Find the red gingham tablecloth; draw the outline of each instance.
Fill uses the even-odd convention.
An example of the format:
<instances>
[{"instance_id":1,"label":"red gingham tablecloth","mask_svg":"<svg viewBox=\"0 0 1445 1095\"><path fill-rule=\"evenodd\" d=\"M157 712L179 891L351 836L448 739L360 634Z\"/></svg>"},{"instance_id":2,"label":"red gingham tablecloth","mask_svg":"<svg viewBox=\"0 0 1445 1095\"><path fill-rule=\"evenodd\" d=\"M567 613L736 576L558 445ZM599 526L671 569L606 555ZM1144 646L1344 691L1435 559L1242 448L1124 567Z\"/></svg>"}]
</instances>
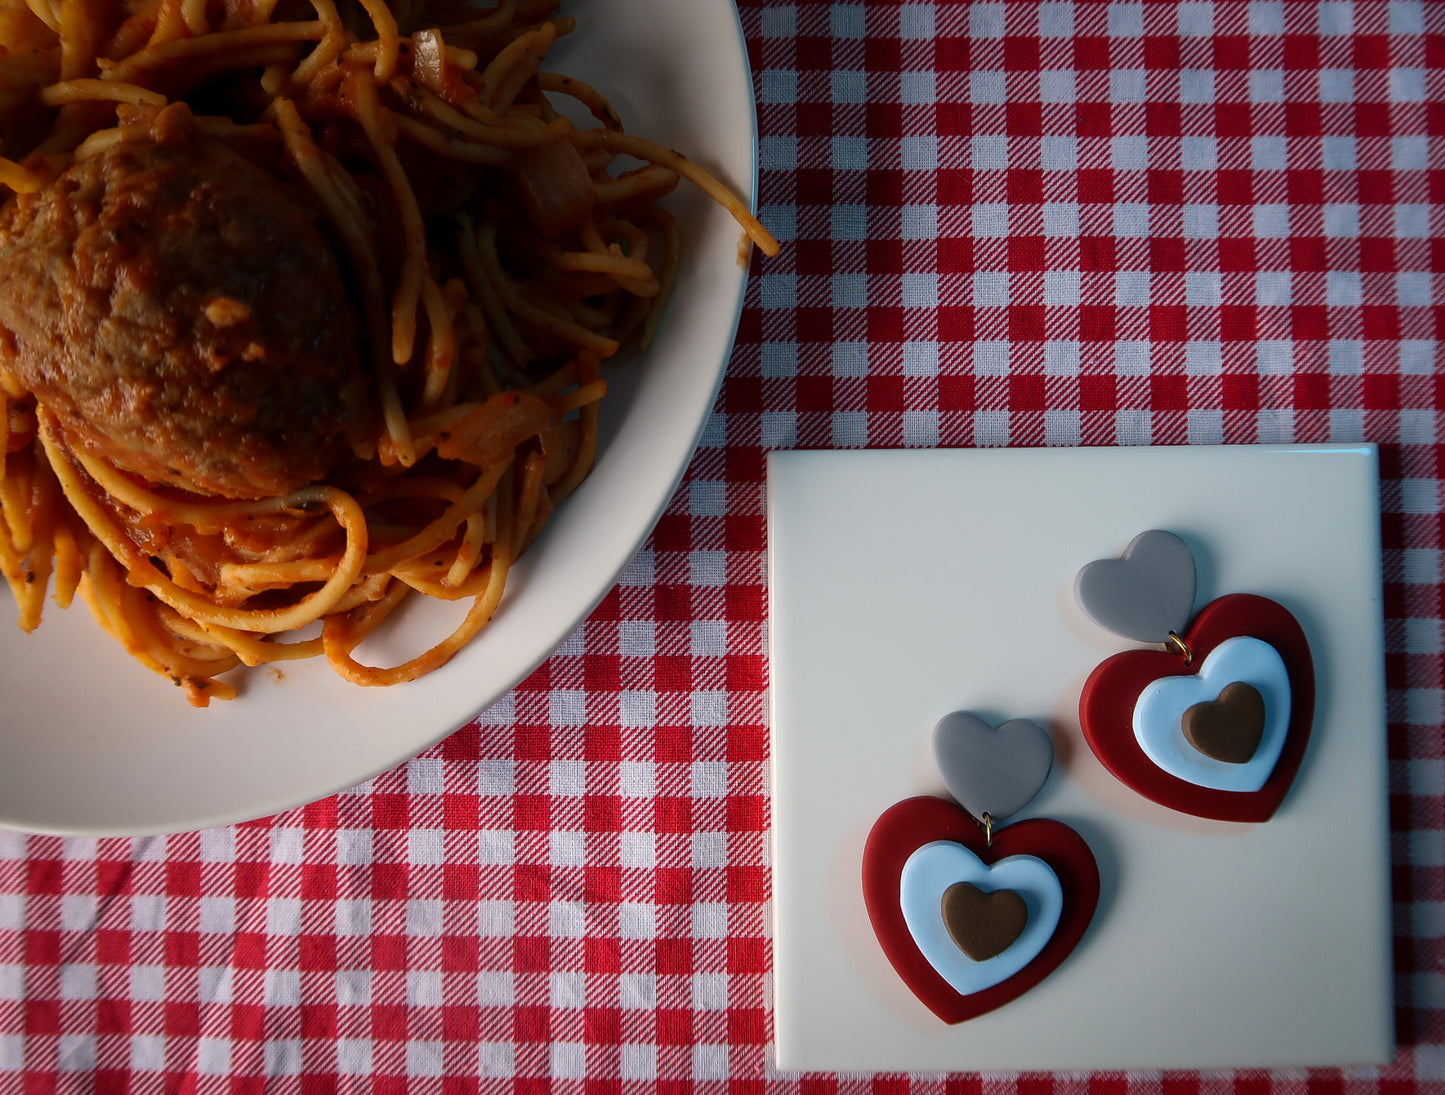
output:
<instances>
[{"instance_id":1,"label":"red gingham tablecloth","mask_svg":"<svg viewBox=\"0 0 1445 1095\"><path fill-rule=\"evenodd\" d=\"M785 244L779 258L755 263L738 345L703 443L659 526L605 602L539 671L477 721L418 759L359 788L263 822L167 838L78 840L0 833L0 1091L645 1091L1392 1092L1445 1089L1445 770L1442 754L1441 324L1445 321L1445 4L1433 2L950 3L746 3L742 7L760 108L762 217ZM1381 444L1398 1056L1384 1071L984 1077L779 1076L771 1065L763 453L783 448L1358 441Z\"/></svg>"}]
</instances>

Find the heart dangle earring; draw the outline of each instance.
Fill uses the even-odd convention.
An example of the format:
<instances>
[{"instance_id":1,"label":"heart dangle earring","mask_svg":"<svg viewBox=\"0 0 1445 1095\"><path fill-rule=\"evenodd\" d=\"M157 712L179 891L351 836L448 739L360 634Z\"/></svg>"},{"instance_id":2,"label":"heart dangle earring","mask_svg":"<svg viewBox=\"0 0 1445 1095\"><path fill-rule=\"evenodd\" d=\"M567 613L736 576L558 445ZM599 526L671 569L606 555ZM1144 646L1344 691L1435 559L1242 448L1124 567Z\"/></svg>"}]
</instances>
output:
<instances>
[{"instance_id":1,"label":"heart dangle earring","mask_svg":"<svg viewBox=\"0 0 1445 1095\"><path fill-rule=\"evenodd\" d=\"M1094 560L1078 571L1074 589L1079 606L1095 623L1125 638L1161 644L1162 650L1127 650L1105 660L1089 675L1080 698L1080 722L1086 741L1104 766L1125 784L1161 805L1200 817L1239 822L1265 822L1277 811L1300 767L1312 728L1315 691L1313 665L1307 638L1292 614L1277 602L1251 594L1226 595L1208 603L1190 622L1196 591L1196 565L1187 543L1171 532L1150 529L1134 538L1119 559Z\"/></svg>"},{"instance_id":2,"label":"heart dangle earring","mask_svg":"<svg viewBox=\"0 0 1445 1095\"><path fill-rule=\"evenodd\" d=\"M998 823L1025 807L1040 790L1052 767L1052 743L1040 725L1015 719L996 729L968 712L954 712L937 723L933 751L946 787L962 806L935 796L917 796L892 805L874 823L865 845L862 875L864 899L872 926L888 959L915 995L945 1023L959 1023L1011 1002L1051 974L1079 944L1097 907L1100 883L1097 865L1089 846L1073 829L1053 819L1031 818L1001 827Z\"/></svg>"}]
</instances>

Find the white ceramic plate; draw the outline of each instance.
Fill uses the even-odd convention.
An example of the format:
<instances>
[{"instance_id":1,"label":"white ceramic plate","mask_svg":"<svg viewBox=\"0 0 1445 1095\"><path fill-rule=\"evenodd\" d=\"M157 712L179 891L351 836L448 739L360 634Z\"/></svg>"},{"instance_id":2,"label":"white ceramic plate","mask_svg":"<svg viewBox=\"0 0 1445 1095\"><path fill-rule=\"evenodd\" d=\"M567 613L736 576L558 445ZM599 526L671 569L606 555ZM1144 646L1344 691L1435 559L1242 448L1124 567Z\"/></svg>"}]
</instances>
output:
<instances>
[{"instance_id":1,"label":"white ceramic plate","mask_svg":"<svg viewBox=\"0 0 1445 1095\"><path fill-rule=\"evenodd\" d=\"M33 831L99 835L181 831L261 817L326 796L395 766L452 732L519 682L570 634L606 592L654 525L691 457L730 355L747 275L738 262L739 229L728 215L685 183L668 203L684 227L686 250L677 290L657 339L647 355L611 372L597 469L582 489L562 507L513 575L493 625L446 667L412 684L382 689L349 686L318 662L250 672L241 698L199 711L100 632L81 603L64 613L49 603L41 629L28 637L13 626L14 606L6 590L0 600L0 825ZM578 18L578 30L559 44L546 67L589 81L612 99L629 130L685 152L750 198L756 175L755 117L750 75L736 9L730 0L566 0L563 11ZM456 606L429 603L407 613L367 652L378 662L403 659L451 629Z\"/></svg>"}]
</instances>

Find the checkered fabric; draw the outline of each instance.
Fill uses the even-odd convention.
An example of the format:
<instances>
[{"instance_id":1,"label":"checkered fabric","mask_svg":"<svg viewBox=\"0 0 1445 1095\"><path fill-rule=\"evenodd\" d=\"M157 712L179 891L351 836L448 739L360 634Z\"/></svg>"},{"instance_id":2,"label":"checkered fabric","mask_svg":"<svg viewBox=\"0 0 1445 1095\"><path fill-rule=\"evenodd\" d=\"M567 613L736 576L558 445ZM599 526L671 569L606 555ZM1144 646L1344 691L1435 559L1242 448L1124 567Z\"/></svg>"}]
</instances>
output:
<instances>
[{"instance_id":1,"label":"checkered fabric","mask_svg":"<svg viewBox=\"0 0 1445 1095\"><path fill-rule=\"evenodd\" d=\"M779 258L755 263L737 349L701 448L657 529L605 602L538 672L474 723L415 761L352 791L260 823L163 839L87 841L0 834L0 1091L576 1091L1261 1093L1445 1091L1445 761L1442 734L1441 326L1445 319L1445 4L1422 0L1309 3L763 3L742 4L759 102L762 217L785 244ZM781 1076L770 1065L764 451L790 447L1175 444L1355 441L1381 444L1399 1055L1384 1071L938 1078Z\"/></svg>"}]
</instances>

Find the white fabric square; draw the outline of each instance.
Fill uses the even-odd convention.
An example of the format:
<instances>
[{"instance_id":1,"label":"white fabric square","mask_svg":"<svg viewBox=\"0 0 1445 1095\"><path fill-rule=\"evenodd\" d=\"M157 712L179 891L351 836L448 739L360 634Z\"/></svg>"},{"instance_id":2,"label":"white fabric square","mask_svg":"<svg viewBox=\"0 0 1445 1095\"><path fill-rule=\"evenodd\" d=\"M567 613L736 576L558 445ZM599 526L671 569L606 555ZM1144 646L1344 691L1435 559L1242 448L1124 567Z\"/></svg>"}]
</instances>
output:
<instances>
[{"instance_id":1,"label":"white fabric square","mask_svg":"<svg viewBox=\"0 0 1445 1095\"><path fill-rule=\"evenodd\" d=\"M907 447L930 448L937 447L940 439L939 415L937 411L903 411L901 415L902 442Z\"/></svg>"},{"instance_id":2,"label":"white fabric square","mask_svg":"<svg viewBox=\"0 0 1445 1095\"><path fill-rule=\"evenodd\" d=\"M1256 368L1263 375L1286 375L1293 371L1293 362L1292 343L1282 340L1261 340L1256 347Z\"/></svg>"},{"instance_id":3,"label":"white fabric square","mask_svg":"<svg viewBox=\"0 0 1445 1095\"><path fill-rule=\"evenodd\" d=\"M937 98L936 77L935 72L906 71L899 74L900 86L900 101L905 104L920 105L935 102Z\"/></svg>"},{"instance_id":4,"label":"white fabric square","mask_svg":"<svg viewBox=\"0 0 1445 1095\"><path fill-rule=\"evenodd\" d=\"M1044 370L1047 375L1058 376L1077 376L1080 370L1080 346L1078 342L1056 341L1048 341L1044 348Z\"/></svg>"},{"instance_id":5,"label":"white fabric square","mask_svg":"<svg viewBox=\"0 0 1445 1095\"><path fill-rule=\"evenodd\" d=\"M1260 271L1255 276L1255 289L1256 303L1260 306L1286 306L1292 304L1292 273L1288 271Z\"/></svg>"},{"instance_id":6,"label":"white fabric square","mask_svg":"<svg viewBox=\"0 0 1445 1095\"><path fill-rule=\"evenodd\" d=\"M1351 238L1358 237L1360 233L1360 210L1358 205L1340 203L1325 205L1322 210L1323 231L1325 236L1339 238Z\"/></svg>"},{"instance_id":7,"label":"white fabric square","mask_svg":"<svg viewBox=\"0 0 1445 1095\"><path fill-rule=\"evenodd\" d=\"M619 835L619 849L620 867L636 869L653 869L656 865L655 834L648 832L624 832Z\"/></svg>"},{"instance_id":8,"label":"white fabric square","mask_svg":"<svg viewBox=\"0 0 1445 1095\"><path fill-rule=\"evenodd\" d=\"M1326 300L1328 305L1336 307L1358 307L1362 302L1362 286L1360 273L1353 271L1337 271L1326 272Z\"/></svg>"},{"instance_id":9,"label":"white fabric square","mask_svg":"<svg viewBox=\"0 0 1445 1095\"><path fill-rule=\"evenodd\" d=\"M937 375L939 370L940 352L939 342L906 342L902 348L903 372L905 376L931 377Z\"/></svg>"},{"instance_id":10,"label":"white fabric square","mask_svg":"<svg viewBox=\"0 0 1445 1095\"><path fill-rule=\"evenodd\" d=\"M1427 169L1429 165L1429 138L1421 136L1403 136L1391 138L1391 167L1398 171Z\"/></svg>"},{"instance_id":11,"label":"white fabric square","mask_svg":"<svg viewBox=\"0 0 1445 1095\"><path fill-rule=\"evenodd\" d=\"M1398 102L1424 102L1427 96L1425 70L1418 68L1392 68L1389 73L1389 93L1392 100Z\"/></svg>"},{"instance_id":12,"label":"white fabric square","mask_svg":"<svg viewBox=\"0 0 1445 1095\"><path fill-rule=\"evenodd\" d=\"M934 205L904 205L901 211L901 234L903 239L934 239L938 237L938 207Z\"/></svg>"},{"instance_id":13,"label":"white fabric square","mask_svg":"<svg viewBox=\"0 0 1445 1095\"><path fill-rule=\"evenodd\" d=\"M1009 210L1007 204L989 203L979 203L972 206L972 234L976 237L1001 237L1009 234Z\"/></svg>"},{"instance_id":14,"label":"white fabric square","mask_svg":"<svg viewBox=\"0 0 1445 1095\"><path fill-rule=\"evenodd\" d=\"M232 1045L229 1039L203 1036L196 1041L195 1059L197 1071L203 1075L225 1076L230 1074Z\"/></svg>"},{"instance_id":15,"label":"white fabric square","mask_svg":"<svg viewBox=\"0 0 1445 1095\"><path fill-rule=\"evenodd\" d=\"M983 376L1003 376L1008 374L1010 343L1002 340L981 340L974 344L973 364L975 374Z\"/></svg>"},{"instance_id":16,"label":"white fabric square","mask_svg":"<svg viewBox=\"0 0 1445 1095\"><path fill-rule=\"evenodd\" d=\"M1328 366L1331 373L1337 375L1360 375L1364 368L1364 342L1357 340L1347 340L1337 339L1330 342L1328 346Z\"/></svg>"},{"instance_id":17,"label":"white fabric square","mask_svg":"<svg viewBox=\"0 0 1445 1095\"><path fill-rule=\"evenodd\" d=\"M1146 307L1152 303L1152 273L1146 270L1124 270L1114 274L1115 304L1120 307Z\"/></svg>"},{"instance_id":18,"label":"white fabric square","mask_svg":"<svg viewBox=\"0 0 1445 1095\"><path fill-rule=\"evenodd\" d=\"M1147 71L1142 69L1116 69L1109 72L1109 98L1112 103L1141 103L1147 99Z\"/></svg>"},{"instance_id":19,"label":"white fabric square","mask_svg":"<svg viewBox=\"0 0 1445 1095\"><path fill-rule=\"evenodd\" d=\"M165 1036L136 1034L128 1038L129 1062L132 1070L138 1072L164 1072L166 1061L166 1041Z\"/></svg>"},{"instance_id":20,"label":"white fabric square","mask_svg":"<svg viewBox=\"0 0 1445 1095\"><path fill-rule=\"evenodd\" d=\"M1251 165L1255 170L1264 171L1285 170L1288 166L1288 145L1283 137L1256 137L1251 139Z\"/></svg>"},{"instance_id":21,"label":"white fabric square","mask_svg":"<svg viewBox=\"0 0 1445 1095\"><path fill-rule=\"evenodd\" d=\"M697 902L692 907L692 934L694 938L705 939L723 939L728 937L728 906L721 902Z\"/></svg>"},{"instance_id":22,"label":"white fabric square","mask_svg":"<svg viewBox=\"0 0 1445 1095\"><path fill-rule=\"evenodd\" d=\"M720 657L726 655L728 646L726 624L725 620L695 620L689 624L690 640L690 653L695 657Z\"/></svg>"},{"instance_id":23,"label":"white fabric square","mask_svg":"<svg viewBox=\"0 0 1445 1095\"><path fill-rule=\"evenodd\" d=\"M353 1039L343 1038L336 1041L335 1046L338 1073L349 1076L368 1076L372 1070L372 1042L367 1039Z\"/></svg>"},{"instance_id":24,"label":"white fabric square","mask_svg":"<svg viewBox=\"0 0 1445 1095\"><path fill-rule=\"evenodd\" d=\"M1207 37L1213 33L1213 5L1207 2L1194 2L1179 3L1177 11L1177 32L1182 37Z\"/></svg>"},{"instance_id":25,"label":"white fabric square","mask_svg":"<svg viewBox=\"0 0 1445 1095\"><path fill-rule=\"evenodd\" d=\"M96 999L97 970L93 965L71 963L61 967L59 971L59 996L61 1000L82 1001Z\"/></svg>"},{"instance_id":26,"label":"white fabric square","mask_svg":"<svg viewBox=\"0 0 1445 1095\"><path fill-rule=\"evenodd\" d=\"M899 142L900 166L906 171L935 171L939 165L938 153L938 140L936 136L928 135L906 136Z\"/></svg>"},{"instance_id":27,"label":"white fabric square","mask_svg":"<svg viewBox=\"0 0 1445 1095\"><path fill-rule=\"evenodd\" d=\"M760 353L762 373L763 377L790 377L796 375L797 369L798 349L796 343L767 342L762 345Z\"/></svg>"},{"instance_id":28,"label":"white fabric square","mask_svg":"<svg viewBox=\"0 0 1445 1095\"><path fill-rule=\"evenodd\" d=\"M1181 166L1184 170L1203 171L1212 171L1218 167L1217 142L1215 138L1204 136L1187 136L1180 139L1180 148Z\"/></svg>"},{"instance_id":29,"label":"white fabric square","mask_svg":"<svg viewBox=\"0 0 1445 1095\"><path fill-rule=\"evenodd\" d=\"M1081 419L1078 411L1069 409L1053 409L1044 412L1044 439L1047 446L1074 446L1079 444L1081 439Z\"/></svg>"},{"instance_id":30,"label":"white fabric square","mask_svg":"<svg viewBox=\"0 0 1445 1095\"><path fill-rule=\"evenodd\" d=\"M1216 239L1219 234L1219 207L1211 204L1186 204L1182 210L1182 231L1185 238L1196 239Z\"/></svg>"},{"instance_id":31,"label":"white fabric square","mask_svg":"<svg viewBox=\"0 0 1445 1095\"><path fill-rule=\"evenodd\" d=\"M1038 33L1042 39L1067 39L1073 37L1075 24L1073 7L1071 3L1057 2L1045 2L1037 5Z\"/></svg>"},{"instance_id":32,"label":"white fabric square","mask_svg":"<svg viewBox=\"0 0 1445 1095\"><path fill-rule=\"evenodd\" d=\"M1042 103L1059 104L1073 103L1077 97L1075 71L1067 69L1052 70L1046 69L1039 73L1039 98Z\"/></svg>"},{"instance_id":33,"label":"white fabric square","mask_svg":"<svg viewBox=\"0 0 1445 1095\"><path fill-rule=\"evenodd\" d=\"M653 1080L657 1078L656 1045L626 1043L619 1047L619 1069L621 1078L625 1080Z\"/></svg>"},{"instance_id":34,"label":"white fabric square","mask_svg":"<svg viewBox=\"0 0 1445 1095\"><path fill-rule=\"evenodd\" d=\"M1288 205L1278 203L1257 205L1254 210L1253 229L1255 236L1261 238L1287 238L1290 234L1290 214Z\"/></svg>"},{"instance_id":35,"label":"white fabric square","mask_svg":"<svg viewBox=\"0 0 1445 1095\"><path fill-rule=\"evenodd\" d=\"M1187 104L1203 104L1212 103L1215 99L1214 72L1208 69L1184 69L1179 73L1180 102Z\"/></svg>"},{"instance_id":36,"label":"white fabric square","mask_svg":"<svg viewBox=\"0 0 1445 1095\"><path fill-rule=\"evenodd\" d=\"M1151 346L1147 341L1121 340L1115 344L1115 372L1122 376L1147 376L1150 370Z\"/></svg>"},{"instance_id":37,"label":"white fabric square","mask_svg":"<svg viewBox=\"0 0 1445 1095\"><path fill-rule=\"evenodd\" d=\"M1045 170L1073 171L1078 163L1077 138L1070 136L1051 136L1047 135L1040 138L1040 166Z\"/></svg>"},{"instance_id":38,"label":"white fabric square","mask_svg":"<svg viewBox=\"0 0 1445 1095\"><path fill-rule=\"evenodd\" d=\"M698 1044L693 1047L693 1076L699 1080L726 1080L730 1077L729 1060L729 1047L724 1044Z\"/></svg>"},{"instance_id":39,"label":"white fabric square","mask_svg":"<svg viewBox=\"0 0 1445 1095\"><path fill-rule=\"evenodd\" d=\"M1186 344L1185 357L1185 371L1189 376L1218 376L1222 371L1222 345L1217 341L1195 341Z\"/></svg>"},{"instance_id":40,"label":"white fabric square","mask_svg":"<svg viewBox=\"0 0 1445 1095\"><path fill-rule=\"evenodd\" d=\"M906 272L902 275L900 284L902 305L907 308L936 308L938 304L938 274L929 272Z\"/></svg>"},{"instance_id":41,"label":"white fabric square","mask_svg":"<svg viewBox=\"0 0 1445 1095\"><path fill-rule=\"evenodd\" d=\"M986 134L973 137L970 143L973 169L981 171L1006 170L1010 165L1007 137L998 135Z\"/></svg>"},{"instance_id":42,"label":"white fabric square","mask_svg":"<svg viewBox=\"0 0 1445 1095\"><path fill-rule=\"evenodd\" d=\"M650 620L624 620L618 622L618 643L619 653L625 657L652 657L656 651L656 623Z\"/></svg>"},{"instance_id":43,"label":"white fabric square","mask_svg":"<svg viewBox=\"0 0 1445 1095\"><path fill-rule=\"evenodd\" d=\"M1404 340L1399 344L1398 359L1398 368L1401 373L1407 375L1429 375L1434 371L1438 345L1432 340Z\"/></svg>"},{"instance_id":44,"label":"white fabric square","mask_svg":"<svg viewBox=\"0 0 1445 1095\"><path fill-rule=\"evenodd\" d=\"M586 982L588 977L583 971L553 971L548 976L549 1006L556 1009L579 1008L586 1006L587 1000Z\"/></svg>"},{"instance_id":45,"label":"white fabric square","mask_svg":"<svg viewBox=\"0 0 1445 1095\"><path fill-rule=\"evenodd\" d=\"M620 1007L627 1010L651 1010L657 1006L657 996L656 977L653 973L627 972L618 975L618 999Z\"/></svg>"},{"instance_id":46,"label":"white fabric square","mask_svg":"<svg viewBox=\"0 0 1445 1095\"><path fill-rule=\"evenodd\" d=\"M1009 287L1009 273L1002 271L981 271L973 274L973 307L1000 307L1010 304Z\"/></svg>"},{"instance_id":47,"label":"white fabric square","mask_svg":"<svg viewBox=\"0 0 1445 1095\"><path fill-rule=\"evenodd\" d=\"M835 273L830 277L831 301L833 308L863 308L867 306L869 297L869 279L866 273Z\"/></svg>"},{"instance_id":48,"label":"white fabric square","mask_svg":"<svg viewBox=\"0 0 1445 1095\"><path fill-rule=\"evenodd\" d=\"M1144 33L1144 16L1143 5L1139 3L1111 3L1108 8L1107 17L1107 33L1113 37L1141 37Z\"/></svg>"},{"instance_id":49,"label":"white fabric square","mask_svg":"<svg viewBox=\"0 0 1445 1095\"><path fill-rule=\"evenodd\" d=\"M585 692L577 689L554 689L548 695L549 719L558 726L584 726L587 722Z\"/></svg>"},{"instance_id":50,"label":"white fabric square","mask_svg":"<svg viewBox=\"0 0 1445 1095\"><path fill-rule=\"evenodd\" d=\"M1119 203L1114 206L1114 234L1121 237L1143 238L1150 235L1150 210L1148 205L1143 203Z\"/></svg>"},{"instance_id":51,"label":"white fabric square","mask_svg":"<svg viewBox=\"0 0 1445 1095\"><path fill-rule=\"evenodd\" d=\"M92 1035L61 1034L57 1041L57 1070L63 1073L92 1073L96 1066L96 1038Z\"/></svg>"},{"instance_id":52,"label":"white fabric square","mask_svg":"<svg viewBox=\"0 0 1445 1095\"><path fill-rule=\"evenodd\" d=\"M1391 0L1388 6L1388 32L1395 35L1417 36L1424 33L1423 0Z\"/></svg>"},{"instance_id":53,"label":"white fabric square","mask_svg":"<svg viewBox=\"0 0 1445 1095\"><path fill-rule=\"evenodd\" d=\"M707 690L693 693L689 705L689 715L692 726L726 726L728 722L728 693L723 690ZM835 436L838 436L837 429L837 415L834 415ZM855 417L866 418L865 414L858 412Z\"/></svg>"},{"instance_id":54,"label":"white fabric square","mask_svg":"<svg viewBox=\"0 0 1445 1095\"><path fill-rule=\"evenodd\" d=\"M723 832L702 832L691 834L691 866L696 869L722 868L728 865L728 845L727 834Z\"/></svg>"},{"instance_id":55,"label":"white fabric square","mask_svg":"<svg viewBox=\"0 0 1445 1095\"><path fill-rule=\"evenodd\" d=\"M1006 22L1005 18L1006 6L1000 2L975 3L969 7L969 33L971 37L980 39L1001 38L1005 35Z\"/></svg>"},{"instance_id":56,"label":"white fabric square","mask_svg":"<svg viewBox=\"0 0 1445 1095\"><path fill-rule=\"evenodd\" d=\"M624 901L619 904L618 911L619 937L626 939L651 939L656 937L656 907L646 903Z\"/></svg>"},{"instance_id":57,"label":"white fabric square","mask_svg":"<svg viewBox=\"0 0 1445 1095\"><path fill-rule=\"evenodd\" d=\"M1433 304L1432 275L1423 271L1404 271L1396 275L1396 294L1399 305L1406 307L1426 307Z\"/></svg>"},{"instance_id":58,"label":"white fabric square","mask_svg":"<svg viewBox=\"0 0 1445 1095\"><path fill-rule=\"evenodd\" d=\"M548 861L552 866L567 867L579 867L585 865L586 859L585 831L555 830L547 834L549 853Z\"/></svg>"},{"instance_id":59,"label":"white fabric square","mask_svg":"<svg viewBox=\"0 0 1445 1095\"><path fill-rule=\"evenodd\" d=\"M297 969L272 968L264 971L263 986L263 998L268 1005L279 1007L299 1006L302 999L300 973Z\"/></svg>"},{"instance_id":60,"label":"white fabric square","mask_svg":"<svg viewBox=\"0 0 1445 1095\"><path fill-rule=\"evenodd\" d=\"M1351 69L1322 69L1318 75L1319 98L1322 103L1352 103L1355 97L1354 76Z\"/></svg>"},{"instance_id":61,"label":"white fabric square","mask_svg":"<svg viewBox=\"0 0 1445 1095\"><path fill-rule=\"evenodd\" d=\"M130 995L134 1001L159 1002L165 1000L165 984L166 980L164 967L151 965L135 965L129 969Z\"/></svg>"},{"instance_id":62,"label":"white fabric square","mask_svg":"<svg viewBox=\"0 0 1445 1095\"><path fill-rule=\"evenodd\" d=\"M579 797L585 793L587 788L587 765L585 761L576 759L561 759L548 762L548 790L551 795L557 797Z\"/></svg>"},{"instance_id":63,"label":"white fabric square","mask_svg":"<svg viewBox=\"0 0 1445 1095\"><path fill-rule=\"evenodd\" d=\"M442 830L430 829L410 830L407 835L408 850L407 854L408 862L414 865L439 865L446 862L445 835Z\"/></svg>"},{"instance_id":64,"label":"white fabric square","mask_svg":"<svg viewBox=\"0 0 1445 1095\"><path fill-rule=\"evenodd\" d=\"M1282 35L1285 30L1284 5L1282 0L1256 0L1249 5L1248 27L1250 35L1263 36L1273 36Z\"/></svg>"},{"instance_id":65,"label":"white fabric square","mask_svg":"<svg viewBox=\"0 0 1445 1095\"><path fill-rule=\"evenodd\" d=\"M332 977L333 990L337 1005L343 1007L364 1007L370 1005L372 998L372 971L364 969L338 970Z\"/></svg>"},{"instance_id":66,"label":"white fabric square","mask_svg":"<svg viewBox=\"0 0 1445 1095\"><path fill-rule=\"evenodd\" d=\"M1185 302L1192 307L1216 307L1221 303L1222 297L1221 277L1219 271L1189 271L1184 274L1185 288Z\"/></svg>"},{"instance_id":67,"label":"white fabric square","mask_svg":"<svg viewBox=\"0 0 1445 1095\"><path fill-rule=\"evenodd\" d=\"M509 1077L514 1075L515 1071L513 1046L508 1042L484 1042L477 1044L477 1067L479 1075L485 1077Z\"/></svg>"},{"instance_id":68,"label":"white fabric square","mask_svg":"<svg viewBox=\"0 0 1445 1095\"><path fill-rule=\"evenodd\" d=\"M511 1007L515 1000L515 979L513 974L507 971L479 971L475 978L477 1002L480 1007Z\"/></svg>"},{"instance_id":69,"label":"white fabric square","mask_svg":"<svg viewBox=\"0 0 1445 1095\"><path fill-rule=\"evenodd\" d=\"M1044 303L1049 306L1066 307L1076 306L1080 303L1081 283L1081 272L1077 270L1051 270L1044 273Z\"/></svg>"},{"instance_id":70,"label":"white fabric square","mask_svg":"<svg viewBox=\"0 0 1445 1095\"><path fill-rule=\"evenodd\" d=\"M439 1077L445 1074L444 1044L439 1041L408 1041L406 1045L406 1070L408 1076L421 1077Z\"/></svg>"},{"instance_id":71,"label":"white fabric square","mask_svg":"<svg viewBox=\"0 0 1445 1095\"><path fill-rule=\"evenodd\" d=\"M689 553L690 579L693 585L715 587L721 587L727 584L726 561L726 552L718 550L696 550Z\"/></svg>"},{"instance_id":72,"label":"white fabric square","mask_svg":"<svg viewBox=\"0 0 1445 1095\"><path fill-rule=\"evenodd\" d=\"M549 1076L556 1079L583 1079L586 1075L586 1044L577 1042L552 1042L549 1047Z\"/></svg>"},{"instance_id":73,"label":"white fabric square","mask_svg":"<svg viewBox=\"0 0 1445 1095\"><path fill-rule=\"evenodd\" d=\"M622 726L637 728L646 728L656 724L656 693L648 691L623 691L618 696L619 716ZM696 553L711 556L722 556L721 552Z\"/></svg>"},{"instance_id":74,"label":"white fabric square","mask_svg":"<svg viewBox=\"0 0 1445 1095\"><path fill-rule=\"evenodd\" d=\"M1006 102L1007 96L1005 76L1003 72L994 70L974 70L969 77L970 100L976 104L999 104Z\"/></svg>"},{"instance_id":75,"label":"white fabric square","mask_svg":"<svg viewBox=\"0 0 1445 1095\"><path fill-rule=\"evenodd\" d=\"M1043 207L1043 231L1045 236L1069 238L1077 237L1080 232L1080 211L1077 203L1046 203Z\"/></svg>"},{"instance_id":76,"label":"white fabric square","mask_svg":"<svg viewBox=\"0 0 1445 1095\"><path fill-rule=\"evenodd\" d=\"M797 415L793 412L764 412L761 417L760 430L760 441L766 449L788 449L796 446Z\"/></svg>"},{"instance_id":77,"label":"white fabric square","mask_svg":"<svg viewBox=\"0 0 1445 1095\"><path fill-rule=\"evenodd\" d=\"M412 1007L440 1007L444 1001L442 972L436 970L411 970L406 972L406 997L408 1005Z\"/></svg>"}]
</instances>

